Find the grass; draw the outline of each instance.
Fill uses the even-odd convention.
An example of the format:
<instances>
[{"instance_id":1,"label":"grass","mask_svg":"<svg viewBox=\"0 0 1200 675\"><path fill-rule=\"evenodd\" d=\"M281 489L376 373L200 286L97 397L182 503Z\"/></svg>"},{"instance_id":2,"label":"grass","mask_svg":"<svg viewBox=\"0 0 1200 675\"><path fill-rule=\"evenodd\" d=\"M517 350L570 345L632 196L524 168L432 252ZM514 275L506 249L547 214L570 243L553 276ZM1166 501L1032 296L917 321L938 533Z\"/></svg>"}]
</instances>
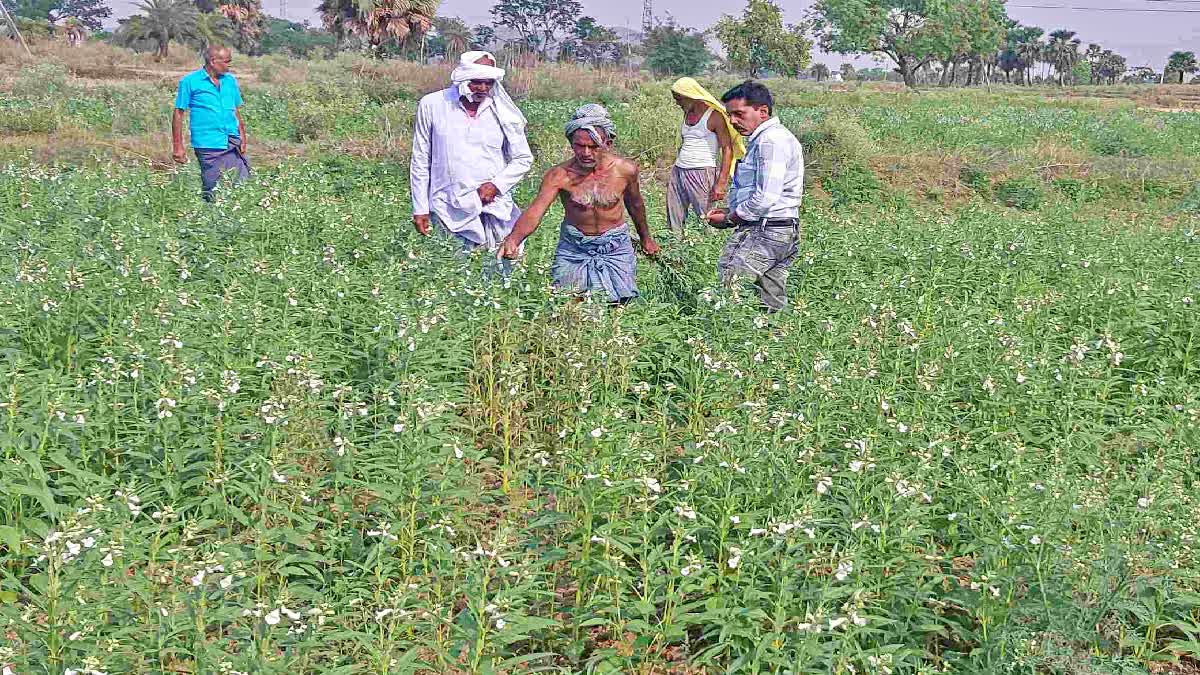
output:
<instances>
[{"instance_id":1,"label":"grass","mask_svg":"<svg viewBox=\"0 0 1200 675\"><path fill-rule=\"evenodd\" d=\"M812 141L814 167L788 313L765 317L744 289L717 289L714 266L724 235L695 229L680 239L665 232L661 183L647 179L652 229L663 233L664 261L638 261L642 299L620 310L559 297L547 285L554 227L535 234L525 262L507 283L478 273L483 263L410 231L403 136L412 100L375 101L354 85L337 97L317 82L257 87L248 106L263 142L299 155L261 164L253 181L207 207L198 201L195 167L168 170L87 159L41 162L15 144L0 169L0 231L8 273L0 278L0 626L0 663L16 672L567 673L829 672L1086 673L1187 672L1200 656L1200 564L1196 552L1200 249L1185 181L1136 177L1156 157L1099 153L1084 137L1105 116L1020 99L983 129L987 101L969 93L913 103L900 119L945 156L961 195L931 201L879 167L892 151L922 145L862 108L853 126L821 109L783 108L782 116ZM27 91L4 106L49 109L71 138L131 144L160 131L158 86L118 81L62 102ZM675 123L649 82L642 93L616 105L623 149L651 167L662 160ZM1057 141L1000 166L962 159L969 132L921 126L937 109L994 143L1021 149L1019 109ZM561 153L558 125L573 100L525 102L539 162ZM1040 171L1021 162L1049 154L1129 172ZM340 144L375 145L385 110L396 153L345 155ZM119 131L103 115L140 107L145 131ZM315 136L296 140L309 112Z\"/></svg>"}]
</instances>

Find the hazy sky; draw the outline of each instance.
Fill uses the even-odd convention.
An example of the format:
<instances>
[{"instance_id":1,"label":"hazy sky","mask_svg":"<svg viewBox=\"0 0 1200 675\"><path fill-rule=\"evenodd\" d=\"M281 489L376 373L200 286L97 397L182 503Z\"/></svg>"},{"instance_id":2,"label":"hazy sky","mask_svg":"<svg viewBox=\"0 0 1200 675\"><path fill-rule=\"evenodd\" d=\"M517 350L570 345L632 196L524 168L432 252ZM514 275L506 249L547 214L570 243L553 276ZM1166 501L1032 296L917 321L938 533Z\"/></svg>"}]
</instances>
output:
<instances>
[{"instance_id":1,"label":"hazy sky","mask_svg":"<svg viewBox=\"0 0 1200 675\"><path fill-rule=\"evenodd\" d=\"M1013 0L1008 9L1009 15L1025 24L1040 26L1049 31L1059 28L1075 30L1084 44L1096 42L1125 56L1130 66L1148 64L1160 69L1169 52L1178 49L1200 52L1200 2L1193 0ZM738 14L744 6L744 0L653 0L655 15L660 16L671 15L681 25L705 28L711 25L724 13ZM586 12L604 24L635 29L641 25L642 0L581 0ZM443 0L439 14L459 16L472 24L489 22L489 9L497 0ZM314 10L317 0L283 0L287 17L297 21L308 20L316 24ZM1079 11L1064 9L1043 9L1020 7L1013 5L1130 9L1188 10L1188 13ZM778 0L789 21L799 21L812 4L811 0ZM131 11L132 0L111 0L117 15L123 16ZM267 13L280 15L281 0L262 0ZM842 61L841 56L817 54L816 59L834 65Z\"/></svg>"}]
</instances>

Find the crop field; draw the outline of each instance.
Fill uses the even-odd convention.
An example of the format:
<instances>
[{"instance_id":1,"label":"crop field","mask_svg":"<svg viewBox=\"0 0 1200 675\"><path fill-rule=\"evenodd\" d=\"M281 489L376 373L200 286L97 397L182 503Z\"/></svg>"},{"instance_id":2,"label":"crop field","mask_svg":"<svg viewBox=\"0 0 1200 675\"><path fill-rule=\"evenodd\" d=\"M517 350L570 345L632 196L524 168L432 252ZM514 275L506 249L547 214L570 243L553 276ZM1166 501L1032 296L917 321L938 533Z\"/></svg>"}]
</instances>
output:
<instances>
[{"instance_id":1,"label":"crop field","mask_svg":"<svg viewBox=\"0 0 1200 675\"><path fill-rule=\"evenodd\" d=\"M809 164L802 249L790 284L791 311L766 316L746 290L719 288L714 268L725 234L696 225L682 238L666 232L660 169L669 164L679 118L662 82L615 79L600 92L617 115L620 150L643 161L651 226L665 249L660 261L639 258L640 300L618 309L565 297L548 288L558 209L531 239L527 258L507 281L481 272L486 262L411 231L405 141L424 73L363 75L370 63L244 62L254 180L202 204L195 167L164 166L171 80L98 79L63 63L26 66L0 80L0 643L4 674L75 673L1200 673L1200 196L1200 113L1153 110L1130 99L1059 98L1013 89L913 94L861 87L844 92L780 81L781 117L805 143ZM595 81L530 72L520 93L541 169L562 155L561 122ZM307 82L286 81L280 72L311 66ZM527 204L537 183L531 174L517 200Z\"/></svg>"}]
</instances>

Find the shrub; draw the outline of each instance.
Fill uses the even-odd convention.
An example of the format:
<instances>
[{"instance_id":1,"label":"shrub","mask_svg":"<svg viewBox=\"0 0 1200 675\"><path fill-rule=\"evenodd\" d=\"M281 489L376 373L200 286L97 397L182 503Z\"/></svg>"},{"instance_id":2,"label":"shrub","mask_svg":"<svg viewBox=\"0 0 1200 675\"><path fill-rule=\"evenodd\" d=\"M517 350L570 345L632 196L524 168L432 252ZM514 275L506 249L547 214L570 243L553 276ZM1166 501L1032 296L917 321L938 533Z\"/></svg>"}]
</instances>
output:
<instances>
[{"instance_id":1,"label":"shrub","mask_svg":"<svg viewBox=\"0 0 1200 675\"><path fill-rule=\"evenodd\" d=\"M862 163L855 162L844 167L835 174L822 179L822 185L830 195L835 206L846 206L863 203L873 203L878 202L883 192L883 185L871 169Z\"/></svg>"},{"instance_id":2,"label":"shrub","mask_svg":"<svg viewBox=\"0 0 1200 675\"><path fill-rule=\"evenodd\" d=\"M59 116L56 109L49 105L0 105L0 134L47 133L53 132L59 125Z\"/></svg>"},{"instance_id":3,"label":"shrub","mask_svg":"<svg viewBox=\"0 0 1200 675\"><path fill-rule=\"evenodd\" d=\"M999 183L996 187L995 192L997 199L1006 206L1026 210L1037 210L1045 200L1045 191L1041 181L1034 177L1021 177L1008 179Z\"/></svg>"},{"instance_id":4,"label":"shrub","mask_svg":"<svg viewBox=\"0 0 1200 675\"><path fill-rule=\"evenodd\" d=\"M991 186L990 176L987 172L972 166L963 166L959 172L959 179L961 183L982 194L987 194Z\"/></svg>"},{"instance_id":5,"label":"shrub","mask_svg":"<svg viewBox=\"0 0 1200 675\"><path fill-rule=\"evenodd\" d=\"M824 180L844 173L861 174L867 160L879 152L877 144L864 127L850 117L831 113L818 121L804 124L797 131L797 136L804 149L807 175Z\"/></svg>"}]
</instances>

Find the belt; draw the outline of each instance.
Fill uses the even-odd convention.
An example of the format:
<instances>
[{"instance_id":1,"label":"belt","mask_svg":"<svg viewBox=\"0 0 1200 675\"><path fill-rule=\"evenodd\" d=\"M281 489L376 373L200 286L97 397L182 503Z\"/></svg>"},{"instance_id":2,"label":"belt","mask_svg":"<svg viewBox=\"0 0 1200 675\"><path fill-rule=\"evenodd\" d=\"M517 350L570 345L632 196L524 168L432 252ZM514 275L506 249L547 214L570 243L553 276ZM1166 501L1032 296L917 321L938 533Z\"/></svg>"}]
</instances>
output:
<instances>
[{"instance_id":1,"label":"belt","mask_svg":"<svg viewBox=\"0 0 1200 675\"><path fill-rule=\"evenodd\" d=\"M794 218L783 218L781 219L763 219L751 224L760 224L765 227L796 227L798 224L798 219Z\"/></svg>"}]
</instances>

